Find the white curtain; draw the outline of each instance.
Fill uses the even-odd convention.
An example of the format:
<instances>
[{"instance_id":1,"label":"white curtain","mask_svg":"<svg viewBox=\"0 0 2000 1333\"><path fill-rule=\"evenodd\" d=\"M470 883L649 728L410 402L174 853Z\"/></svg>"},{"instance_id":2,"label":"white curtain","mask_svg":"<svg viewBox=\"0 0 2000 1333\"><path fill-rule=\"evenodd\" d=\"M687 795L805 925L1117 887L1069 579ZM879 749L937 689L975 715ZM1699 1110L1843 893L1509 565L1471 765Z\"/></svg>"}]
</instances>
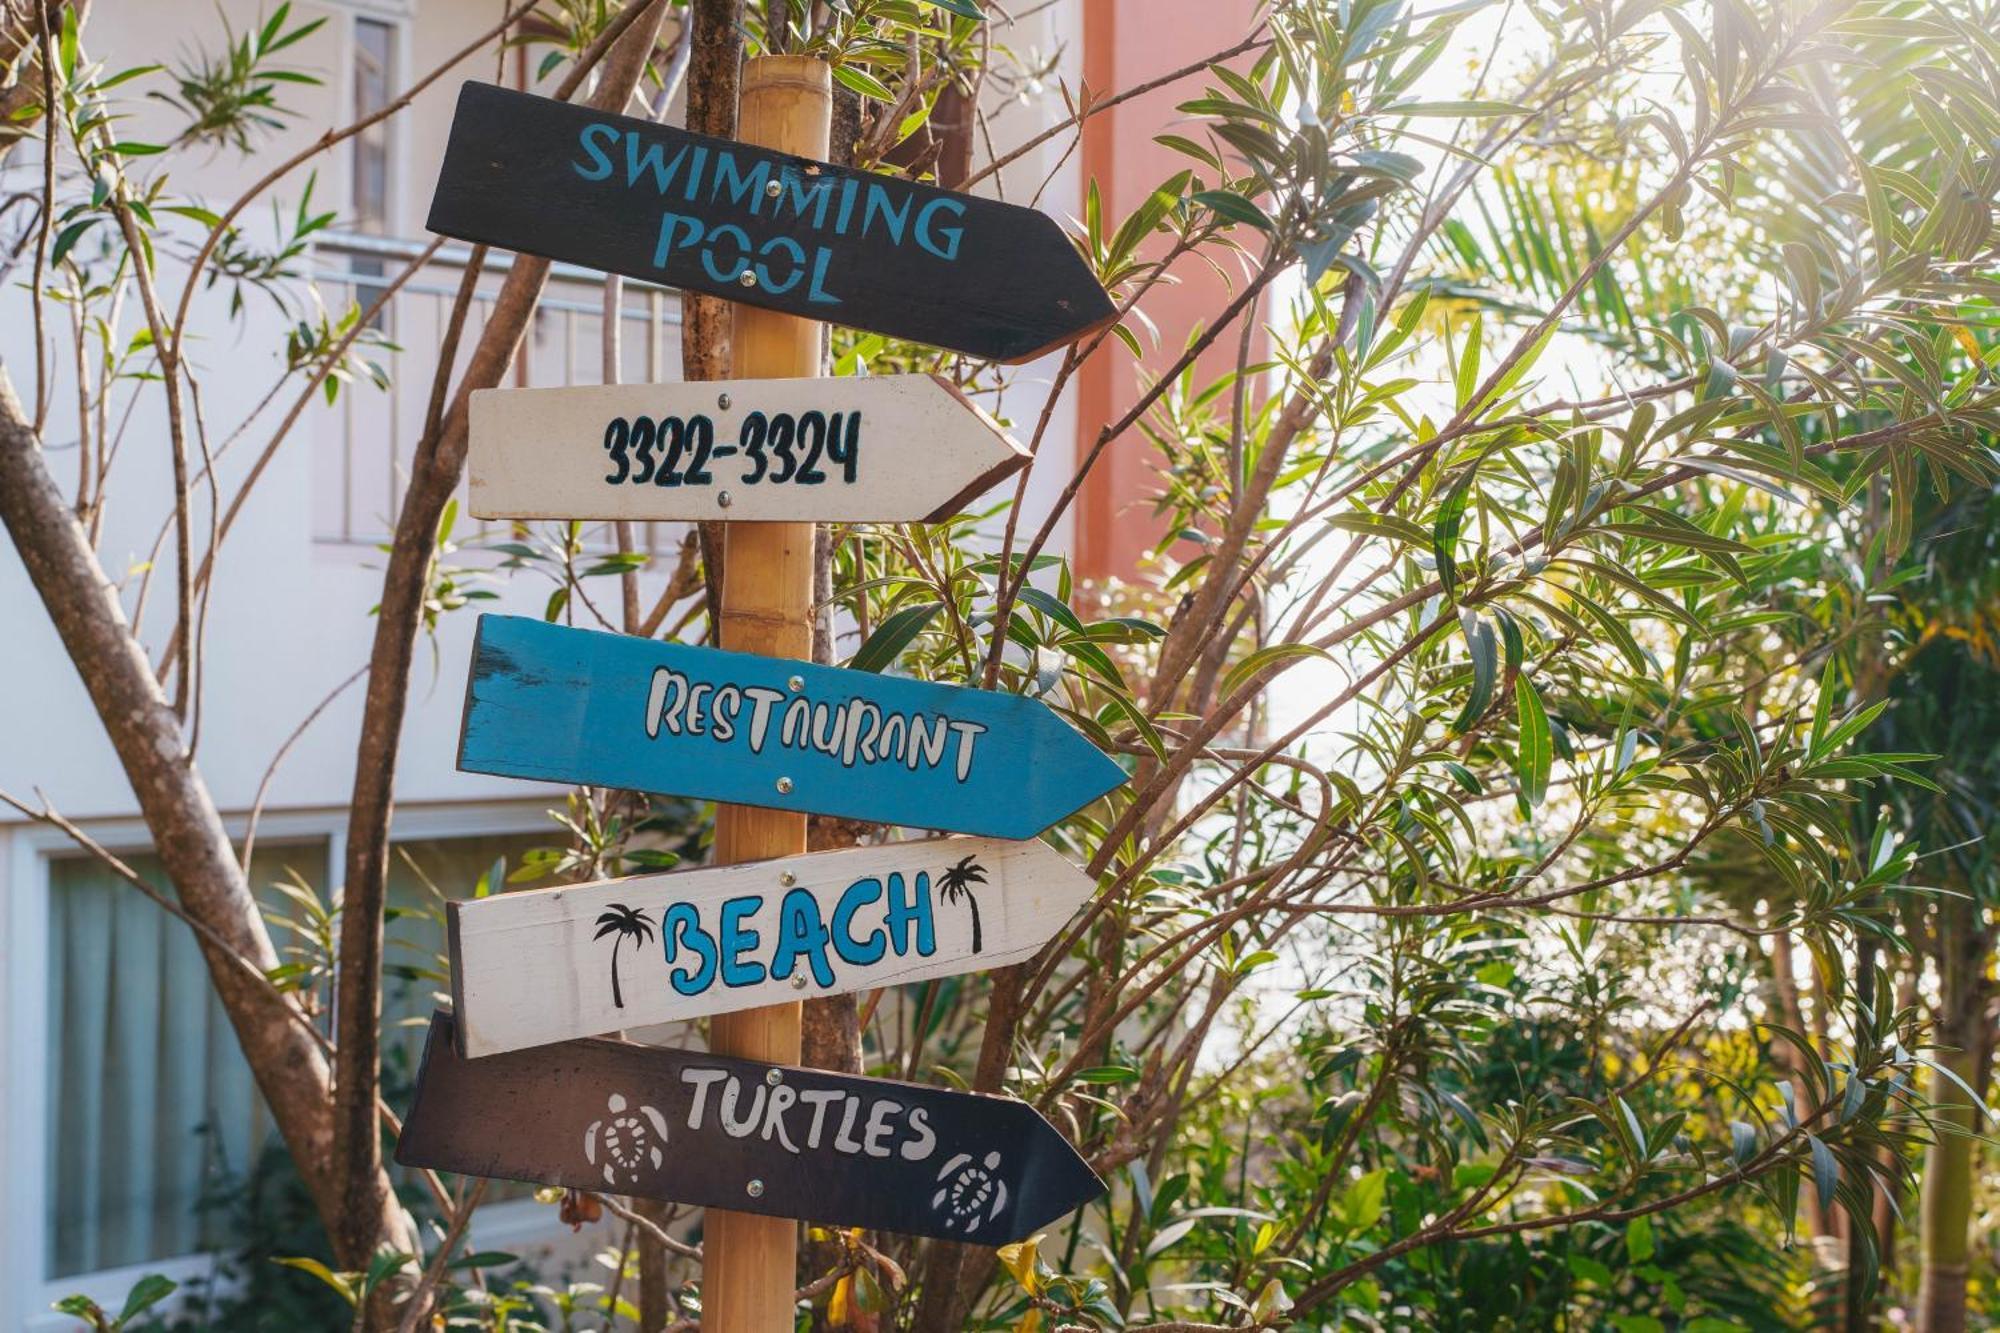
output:
<instances>
[{"instance_id":1,"label":"white curtain","mask_svg":"<svg viewBox=\"0 0 2000 1333\"><path fill-rule=\"evenodd\" d=\"M226 1214L197 1212L202 1193L227 1175L248 1171L270 1132L270 1122L188 927L87 858L62 858L50 862L48 1102L48 1247L53 1278L192 1253L228 1244ZM251 883L266 884L290 867L312 882L325 882L324 844L261 849L252 861ZM156 856L125 858L147 881L172 894Z\"/></svg>"},{"instance_id":2,"label":"white curtain","mask_svg":"<svg viewBox=\"0 0 2000 1333\"><path fill-rule=\"evenodd\" d=\"M251 1168L273 1130L189 928L88 858L63 857L50 862L47 1226L53 1278L232 1247L227 1210L197 1211L205 1189ZM389 963L432 968L444 947L442 928L425 915L436 907L427 882L449 897L471 897L477 879L502 857L511 872L526 849L558 840L552 833L400 843L391 859L389 903L401 912L387 926ZM383 1028L393 1061L390 1082L413 1075L436 992L449 989L429 979L386 977ZM318 887L328 883L327 846L323 842L258 848L249 881L267 903L289 916L292 908L266 887L291 873ZM172 894L156 856L125 857L147 881ZM527 1192L525 1188L495 1186L489 1202Z\"/></svg>"}]
</instances>

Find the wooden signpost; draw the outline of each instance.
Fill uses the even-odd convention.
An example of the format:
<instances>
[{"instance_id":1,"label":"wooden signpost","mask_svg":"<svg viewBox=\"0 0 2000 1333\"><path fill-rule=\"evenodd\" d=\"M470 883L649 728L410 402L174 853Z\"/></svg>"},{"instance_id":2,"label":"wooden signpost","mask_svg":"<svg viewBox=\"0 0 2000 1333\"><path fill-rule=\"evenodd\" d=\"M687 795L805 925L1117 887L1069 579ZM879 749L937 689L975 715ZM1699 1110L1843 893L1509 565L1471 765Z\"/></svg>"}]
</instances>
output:
<instances>
[{"instance_id":1,"label":"wooden signpost","mask_svg":"<svg viewBox=\"0 0 2000 1333\"><path fill-rule=\"evenodd\" d=\"M990 1245L1020 1238L1103 1192L1103 1184L1054 1128L1022 1102L800 1068L799 996L892 985L1013 962L1039 948L1091 890L1078 870L1032 837L1125 781L1123 769L1035 699L808 664L815 522L939 519L1026 461L993 422L933 376L821 379L824 320L1002 361L1024 361L1109 323L1116 309L1059 227L1035 211L829 163L831 71L814 56L761 56L744 65L736 143L476 83L463 87L429 218L432 231L734 300L732 382L479 393L471 404L472 511L485 518L723 519L718 650L584 631L513 617L482 617L467 692L458 766L469 771L715 799L714 868L456 903L450 913L455 1015L436 1015L396 1155L403 1164L703 1205L703 1327L713 1333L778 1333L794 1326L795 1218ZM803 856L806 811L974 835ZM583 1034L709 1014L711 1055L576 1038Z\"/></svg>"},{"instance_id":2,"label":"wooden signpost","mask_svg":"<svg viewBox=\"0 0 2000 1333\"><path fill-rule=\"evenodd\" d=\"M810 658L812 643L814 524L725 522L719 638L723 648L781 658ZM704 1220L703 1321L711 1333L779 1333L796 1325L792 1280L797 1268L798 1227L793 1221L725 1207L708 1210ZM831 131L831 72L824 62L798 56L776 56L745 63L738 113L739 136L750 145L822 156L828 151ZM774 310L738 303L733 317L732 374L745 378L787 378L822 373L824 333L815 323ZM717 806L713 853L718 864L736 864L797 854L807 850L806 818L799 813L746 806ZM716 1053L791 1065L802 1059L802 1006L795 1002L716 1015L710 1022L710 1048Z\"/></svg>"},{"instance_id":3,"label":"wooden signpost","mask_svg":"<svg viewBox=\"0 0 2000 1333\"><path fill-rule=\"evenodd\" d=\"M1030 457L992 418L937 375L896 375L478 391L470 399L470 511L479 518L872 522L936 521L959 512L963 505L1024 465Z\"/></svg>"},{"instance_id":4,"label":"wooden signpost","mask_svg":"<svg viewBox=\"0 0 2000 1333\"><path fill-rule=\"evenodd\" d=\"M1044 944L1091 894L1093 882L1043 842L953 837L863 847L755 863L492 896L448 905L453 998L462 1053L474 1057L793 999L903 984L1019 962Z\"/></svg>"},{"instance_id":5,"label":"wooden signpost","mask_svg":"<svg viewBox=\"0 0 2000 1333\"><path fill-rule=\"evenodd\" d=\"M1005 362L1024 361L1073 340L1115 318L1113 304L1055 221L1034 210L738 142L727 141L480 83L463 86L428 221L430 230L461 239L526 252L818 320L834 322Z\"/></svg>"},{"instance_id":6,"label":"wooden signpost","mask_svg":"<svg viewBox=\"0 0 2000 1333\"><path fill-rule=\"evenodd\" d=\"M1025 1102L709 1054L589 1039L470 1061L457 1054L452 1015L437 1013L432 1020L415 1093L395 1154L401 1165L654 1198L785 1219L798 1218L990 1245L1019 1240L1104 1191L1103 1183L1057 1131ZM789 1309L793 1277L789 1267L763 1275Z\"/></svg>"},{"instance_id":7,"label":"wooden signpost","mask_svg":"<svg viewBox=\"0 0 2000 1333\"><path fill-rule=\"evenodd\" d=\"M526 618L487 615L478 622L458 763L469 772L641 790L922 828L1012 838L1028 838L1126 781L1124 770L1037 700L1021 696L564 627Z\"/></svg>"}]
</instances>

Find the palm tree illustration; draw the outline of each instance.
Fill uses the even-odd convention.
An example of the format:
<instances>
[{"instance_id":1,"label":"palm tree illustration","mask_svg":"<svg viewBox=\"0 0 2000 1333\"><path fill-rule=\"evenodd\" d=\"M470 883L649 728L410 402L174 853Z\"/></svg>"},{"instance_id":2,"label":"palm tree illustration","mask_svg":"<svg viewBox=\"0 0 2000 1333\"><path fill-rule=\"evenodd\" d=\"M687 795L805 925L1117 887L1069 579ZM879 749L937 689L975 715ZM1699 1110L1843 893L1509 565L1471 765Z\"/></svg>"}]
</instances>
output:
<instances>
[{"instance_id":1,"label":"palm tree illustration","mask_svg":"<svg viewBox=\"0 0 2000 1333\"><path fill-rule=\"evenodd\" d=\"M618 970L618 951L623 942L630 938L636 945L652 941L654 925L644 910L613 902L611 909L600 914L597 923L599 927L593 939L600 939L610 934L616 934L611 961L611 977L615 1007L623 1008L623 1003Z\"/></svg>"},{"instance_id":2,"label":"palm tree illustration","mask_svg":"<svg viewBox=\"0 0 2000 1333\"><path fill-rule=\"evenodd\" d=\"M973 886L986 883L986 871L976 863L973 855L967 855L942 874L938 886L942 900L955 904L962 896L969 905L972 919L972 952L976 954L982 950L982 931L979 907Z\"/></svg>"}]
</instances>

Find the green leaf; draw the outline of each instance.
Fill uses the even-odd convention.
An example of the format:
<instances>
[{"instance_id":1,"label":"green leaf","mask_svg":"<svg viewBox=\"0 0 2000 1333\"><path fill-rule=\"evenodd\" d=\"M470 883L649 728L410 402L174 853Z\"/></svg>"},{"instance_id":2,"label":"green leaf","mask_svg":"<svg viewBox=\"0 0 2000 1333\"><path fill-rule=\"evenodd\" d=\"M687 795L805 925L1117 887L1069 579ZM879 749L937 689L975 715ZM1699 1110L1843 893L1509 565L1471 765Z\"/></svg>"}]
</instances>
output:
<instances>
[{"instance_id":1,"label":"green leaf","mask_svg":"<svg viewBox=\"0 0 2000 1333\"><path fill-rule=\"evenodd\" d=\"M1733 1164L1740 1167L1757 1154L1757 1132L1747 1123L1740 1121L1730 1121L1728 1126L1732 1139L1731 1159Z\"/></svg>"},{"instance_id":2,"label":"green leaf","mask_svg":"<svg viewBox=\"0 0 2000 1333\"><path fill-rule=\"evenodd\" d=\"M1255 226L1267 232L1274 231L1274 224L1258 205L1241 194L1226 190L1203 190L1191 195L1192 201L1230 220Z\"/></svg>"},{"instance_id":3,"label":"green leaf","mask_svg":"<svg viewBox=\"0 0 2000 1333\"><path fill-rule=\"evenodd\" d=\"M1242 685L1275 664L1303 658L1330 659L1330 653L1310 643L1289 642L1270 645L1252 652L1231 668L1222 681L1219 698L1228 699Z\"/></svg>"},{"instance_id":4,"label":"green leaf","mask_svg":"<svg viewBox=\"0 0 2000 1333\"><path fill-rule=\"evenodd\" d=\"M376 1253L361 1283L361 1295L370 1297L386 1281L412 1264L413 1258L410 1254L385 1251ZM421 979L425 973L414 970L413 979Z\"/></svg>"},{"instance_id":5,"label":"green leaf","mask_svg":"<svg viewBox=\"0 0 2000 1333\"><path fill-rule=\"evenodd\" d=\"M58 47L58 65L62 72L66 83L74 83L78 56L78 6L66 6L63 11L61 32Z\"/></svg>"},{"instance_id":6,"label":"green leaf","mask_svg":"<svg viewBox=\"0 0 2000 1333\"><path fill-rule=\"evenodd\" d=\"M1821 1209L1827 1209L1833 1205L1839 1174L1838 1163L1830 1148L1818 1137L1809 1133L1806 1137L1810 1148L1815 1190Z\"/></svg>"},{"instance_id":7,"label":"green leaf","mask_svg":"<svg viewBox=\"0 0 2000 1333\"><path fill-rule=\"evenodd\" d=\"M887 617L879 624L848 665L851 669L872 672L880 672L894 663L943 607L941 602L926 602L903 608Z\"/></svg>"},{"instance_id":8,"label":"green leaf","mask_svg":"<svg viewBox=\"0 0 2000 1333\"><path fill-rule=\"evenodd\" d=\"M140 1313L170 1296L178 1287L177 1283L161 1274L147 1274L139 1279L130 1290L118 1317L120 1323L129 1321Z\"/></svg>"},{"instance_id":9,"label":"green leaf","mask_svg":"<svg viewBox=\"0 0 2000 1333\"><path fill-rule=\"evenodd\" d=\"M1371 1225L1379 1216L1386 1199L1388 1171L1384 1168L1371 1171L1350 1184L1344 1193L1342 1201L1342 1213L1350 1228L1361 1229Z\"/></svg>"},{"instance_id":10,"label":"green leaf","mask_svg":"<svg viewBox=\"0 0 2000 1333\"><path fill-rule=\"evenodd\" d=\"M95 85L95 91L102 92L126 82L160 70L165 67L157 64L151 64L128 68L98 81Z\"/></svg>"},{"instance_id":11,"label":"green leaf","mask_svg":"<svg viewBox=\"0 0 2000 1333\"><path fill-rule=\"evenodd\" d=\"M1369 149L1355 152L1352 156L1357 168L1364 174L1391 179L1406 184L1414 180L1424 167L1420 160L1407 154L1390 151Z\"/></svg>"},{"instance_id":12,"label":"green leaf","mask_svg":"<svg viewBox=\"0 0 2000 1333\"><path fill-rule=\"evenodd\" d=\"M1122 693L1109 692L1107 702L1107 711L1114 710L1124 715L1133 725L1140 737L1157 759L1166 760L1167 750L1157 730L1136 703Z\"/></svg>"},{"instance_id":13,"label":"green leaf","mask_svg":"<svg viewBox=\"0 0 2000 1333\"><path fill-rule=\"evenodd\" d=\"M925 0L925 2L947 10L957 15L977 21L984 21L986 15L973 0Z\"/></svg>"},{"instance_id":14,"label":"green leaf","mask_svg":"<svg viewBox=\"0 0 2000 1333\"><path fill-rule=\"evenodd\" d=\"M191 204L164 205L162 211L175 214L189 218L211 228L221 225L223 217L211 210Z\"/></svg>"},{"instance_id":15,"label":"green leaf","mask_svg":"<svg viewBox=\"0 0 2000 1333\"><path fill-rule=\"evenodd\" d=\"M58 1312L71 1316L83 1322L93 1330L104 1331L111 1326L101 1307L84 1295L70 1294L53 1303L52 1308Z\"/></svg>"},{"instance_id":16,"label":"green leaf","mask_svg":"<svg viewBox=\"0 0 2000 1333\"><path fill-rule=\"evenodd\" d=\"M1082 1082L1101 1085L1113 1085L1137 1082L1141 1075L1137 1070L1124 1066L1111 1065L1094 1067L1082 1071L1075 1076Z\"/></svg>"},{"instance_id":17,"label":"green leaf","mask_svg":"<svg viewBox=\"0 0 2000 1333\"><path fill-rule=\"evenodd\" d=\"M1553 750L1548 717L1539 694L1527 676L1516 676L1515 686L1519 732L1516 769L1523 799L1530 808L1538 806L1546 796L1553 757Z\"/></svg>"},{"instance_id":18,"label":"green leaf","mask_svg":"<svg viewBox=\"0 0 2000 1333\"><path fill-rule=\"evenodd\" d=\"M1018 595L1020 601L1033 607L1073 632L1081 634L1085 632L1085 626L1070 607L1059 599L1040 589L1030 585L1021 587Z\"/></svg>"},{"instance_id":19,"label":"green leaf","mask_svg":"<svg viewBox=\"0 0 2000 1333\"><path fill-rule=\"evenodd\" d=\"M1465 331L1454 373L1456 398L1454 403L1462 411L1471 406L1471 399L1477 384L1483 346L1483 316L1476 312Z\"/></svg>"},{"instance_id":20,"label":"green leaf","mask_svg":"<svg viewBox=\"0 0 2000 1333\"><path fill-rule=\"evenodd\" d=\"M1566 1260L1570 1271L1578 1280L1608 1289L1615 1285L1615 1278L1609 1267L1601 1262L1581 1253L1571 1252Z\"/></svg>"},{"instance_id":21,"label":"green leaf","mask_svg":"<svg viewBox=\"0 0 2000 1333\"><path fill-rule=\"evenodd\" d=\"M1431 544L1440 580L1448 597L1455 597L1458 581L1455 553L1465 511L1469 502L1471 484L1479 469L1476 462L1467 466L1447 493L1433 522Z\"/></svg>"},{"instance_id":22,"label":"green leaf","mask_svg":"<svg viewBox=\"0 0 2000 1333\"><path fill-rule=\"evenodd\" d=\"M1463 100L1397 103L1383 108L1378 114L1386 116L1481 118L1524 113L1529 109L1511 102Z\"/></svg>"},{"instance_id":23,"label":"green leaf","mask_svg":"<svg viewBox=\"0 0 2000 1333\"><path fill-rule=\"evenodd\" d=\"M1485 713L1491 702L1497 673L1498 653L1496 637L1492 626L1477 616L1461 617L1473 668L1473 686L1465 704L1450 726L1454 733L1463 733L1473 726Z\"/></svg>"},{"instance_id":24,"label":"green leaf","mask_svg":"<svg viewBox=\"0 0 2000 1333\"><path fill-rule=\"evenodd\" d=\"M71 223L63 228L57 235L51 249L48 262L51 267L59 265L85 233L101 220L98 216L91 216Z\"/></svg>"},{"instance_id":25,"label":"green leaf","mask_svg":"<svg viewBox=\"0 0 2000 1333\"><path fill-rule=\"evenodd\" d=\"M1646 1263L1656 1251L1651 1216L1642 1215L1629 1220L1626 1229L1625 1240L1628 1257L1635 1264Z\"/></svg>"},{"instance_id":26,"label":"green leaf","mask_svg":"<svg viewBox=\"0 0 2000 1333\"><path fill-rule=\"evenodd\" d=\"M832 66L832 76L848 88L864 97L887 103L894 103L897 97L886 85L872 75L852 64L843 63Z\"/></svg>"},{"instance_id":27,"label":"green leaf","mask_svg":"<svg viewBox=\"0 0 2000 1333\"><path fill-rule=\"evenodd\" d=\"M299 1270L310 1274L340 1294L350 1306L358 1306L358 1295L353 1275L334 1272L319 1260L308 1257L275 1257L272 1262L282 1266Z\"/></svg>"}]
</instances>

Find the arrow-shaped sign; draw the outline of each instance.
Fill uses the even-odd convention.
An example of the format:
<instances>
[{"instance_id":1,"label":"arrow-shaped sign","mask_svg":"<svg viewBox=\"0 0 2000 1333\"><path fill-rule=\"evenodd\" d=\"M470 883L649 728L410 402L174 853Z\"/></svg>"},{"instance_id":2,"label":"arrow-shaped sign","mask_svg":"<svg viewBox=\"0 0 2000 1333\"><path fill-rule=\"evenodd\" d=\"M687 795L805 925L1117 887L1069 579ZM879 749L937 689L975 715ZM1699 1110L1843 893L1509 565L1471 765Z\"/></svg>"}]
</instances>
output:
<instances>
[{"instance_id":1,"label":"arrow-shaped sign","mask_svg":"<svg viewBox=\"0 0 2000 1333\"><path fill-rule=\"evenodd\" d=\"M1023 361L1075 339L1115 317L1111 301L1055 221L1035 210L789 155L479 83L462 88L427 225L435 232L921 342L991 360Z\"/></svg>"},{"instance_id":2,"label":"arrow-shaped sign","mask_svg":"<svg viewBox=\"0 0 2000 1333\"><path fill-rule=\"evenodd\" d=\"M871 822L1009 838L1028 838L1125 781L1124 771L1037 699L561 626L525 618L487 615L479 619L457 765L470 772L638 790L846 817Z\"/></svg>"},{"instance_id":3,"label":"arrow-shaped sign","mask_svg":"<svg viewBox=\"0 0 2000 1333\"><path fill-rule=\"evenodd\" d=\"M473 1057L800 998L896 985L1015 963L1042 946L1091 894L1092 881L1041 841L942 837L744 864L491 896L448 904L454 1005L463 1052Z\"/></svg>"},{"instance_id":4,"label":"arrow-shaped sign","mask_svg":"<svg viewBox=\"0 0 2000 1333\"><path fill-rule=\"evenodd\" d=\"M1025 1102L678 1050L589 1039L469 1061L456 1053L451 1014L434 1014L414 1095L395 1153L399 1164L456 1172L992 1245L1020 1239L1104 1192L1104 1184L1059 1133Z\"/></svg>"},{"instance_id":5,"label":"arrow-shaped sign","mask_svg":"<svg viewBox=\"0 0 2000 1333\"><path fill-rule=\"evenodd\" d=\"M1025 464L1030 457L994 420L940 376L914 374L874 377L814 378L478 391L471 396L470 511L480 518L870 522L934 521L955 514L967 502Z\"/></svg>"}]
</instances>

